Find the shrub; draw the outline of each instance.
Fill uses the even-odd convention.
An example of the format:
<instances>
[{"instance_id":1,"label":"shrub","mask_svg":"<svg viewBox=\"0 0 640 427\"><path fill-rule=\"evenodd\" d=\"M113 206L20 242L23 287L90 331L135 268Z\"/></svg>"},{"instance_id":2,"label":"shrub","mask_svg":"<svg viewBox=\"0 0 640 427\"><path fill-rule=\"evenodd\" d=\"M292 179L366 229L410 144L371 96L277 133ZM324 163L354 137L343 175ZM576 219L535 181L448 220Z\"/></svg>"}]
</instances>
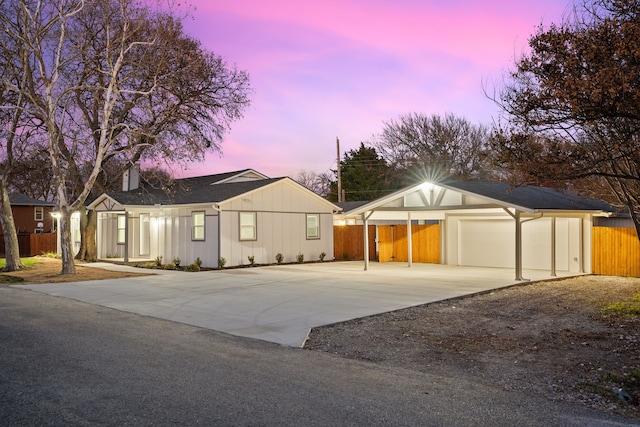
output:
<instances>
[{"instance_id":1,"label":"shrub","mask_svg":"<svg viewBox=\"0 0 640 427\"><path fill-rule=\"evenodd\" d=\"M198 257L197 257L194 263L200 268L202 267L202 260Z\"/></svg>"},{"instance_id":2,"label":"shrub","mask_svg":"<svg viewBox=\"0 0 640 427\"><path fill-rule=\"evenodd\" d=\"M143 268L152 269L158 267L156 263L154 262L147 262L143 263L140 263L135 266L139 268Z\"/></svg>"},{"instance_id":3,"label":"shrub","mask_svg":"<svg viewBox=\"0 0 640 427\"><path fill-rule=\"evenodd\" d=\"M321 261L325 261L324 260L326 256L326 253L325 252L321 252L319 256L319 260Z\"/></svg>"},{"instance_id":4,"label":"shrub","mask_svg":"<svg viewBox=\"0 0 640 427\"><path fill-rule=\"evenodd\" d=\"M195 262L193 263L188 265L184 267L184 271L191 272L196 272L200 271L200 266L196 263Z\"/></svg>"},{"instance_id":5,"label":"shrub","mask_svg":"<svg viewBox=\"0 0 640 427\"><path fill-rule=\"evenodd\" d=\"M298 256L297 254L296 259L298 263L302 263L304 260L304 254L302 253L298 253Z\"/></svg>"},{"instance_id":6,"label":"shrub","mask_svg":"<svg viewBox=\"0 0 640 427\"><path fill-rule=\"evenodd\" d=\"M157 255L155 259L155 263L156 267L161 267L163 264L163 256L161 255Z\"/></svg>"},{"instance_id":7,"label":"shrub","mask_svg":"<svg viewBox=\"0 0 640 427\"><path fill-rule=\"evenodd\" d=\"M61 254L60 254L53 252L46 252L41 255L48 258L61 258Z\"/></svg>"},{"instance_id":8,"label":"shrub","mask_svg":"<svg viewBox=\"0 0 640 427\"><path fill-rule=\"evenodd\" d=\"M276 260L278 264L280 264L282 263L284 258L282 254L281 253L277 253L275 257Z\"/></svg>"},{"instance_id":9,"label":"shrub","mask_svg":"<svg viewBox=\"0 0 640 427\"><path fill-rule=\"evenodd\" d=\"M226 259L224 257L220 257L218 260L218 268L220 269L224 268L224 267L226 263Z\"/></svg>"},{"instance_id":10,"label":"shrub","mask_svg":"<svg viewBox=\"0 0 640 427\"><path fill-rule=\"evenodd\" d=\"M176 268L180 266L181 260L179 257L177 257L173 259L173 263L174 263Z\"/></svg>"},{"instance_id":11,"label":"shrub","mask_svg":"<svg viewBox=\"0 0 640 427\"><path fill-rule=\"evenodd\" d=\"M248 259L250 266L254 266L255 264L255 256L248 256Z\"/></svg>"},{"instance_id":12,"label":"shrub","mask_svg":"<svg viewBox=\"0 0 640 427\"><path fill-rule=\"evenodd\" d=\"M166 264L162 267L166 270L176 270L176 266L175 264L167 263L169 264Z\"/></svg>"}]
</instances>

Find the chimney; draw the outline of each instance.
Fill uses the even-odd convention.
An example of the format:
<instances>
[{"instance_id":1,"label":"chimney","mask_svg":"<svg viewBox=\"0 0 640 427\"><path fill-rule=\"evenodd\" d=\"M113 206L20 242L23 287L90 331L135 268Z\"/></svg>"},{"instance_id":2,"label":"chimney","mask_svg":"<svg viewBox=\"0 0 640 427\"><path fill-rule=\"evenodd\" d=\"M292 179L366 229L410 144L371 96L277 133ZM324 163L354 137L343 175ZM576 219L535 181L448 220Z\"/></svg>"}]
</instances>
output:
<instances>
[{"instance_id":1,"label":"chimney","mask_svg":"<svg viewBox=\"0 0 640 427\"><path fill-rule=\"evenodd\" d=\"M133 164L129 169L125 171L123 175L122 188L123 191L128 191L137 189L139 186L139 167L137 164Z\"/></svg>"}]
</instances>

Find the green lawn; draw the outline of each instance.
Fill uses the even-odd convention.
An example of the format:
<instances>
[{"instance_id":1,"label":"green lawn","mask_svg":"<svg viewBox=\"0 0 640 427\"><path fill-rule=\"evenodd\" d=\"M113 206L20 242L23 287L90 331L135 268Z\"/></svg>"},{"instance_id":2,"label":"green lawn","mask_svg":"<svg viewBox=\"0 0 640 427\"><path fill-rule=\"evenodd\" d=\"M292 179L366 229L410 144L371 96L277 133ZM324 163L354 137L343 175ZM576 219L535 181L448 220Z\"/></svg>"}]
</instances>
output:
<instances>
[{"instance_id":1,"label":"green lawn","mask_svg":"<svg viewBox=\"0 0 640 427\"><path fill-rule=\"evenodd\" d=\"M39 263L38 259L33 258L29 257L27 258L21 258L22 264L26 267L30 267L35 265ZM6 262L6 258L0 258L0 269L4 268Z\"/></svg>"}]
</instances>

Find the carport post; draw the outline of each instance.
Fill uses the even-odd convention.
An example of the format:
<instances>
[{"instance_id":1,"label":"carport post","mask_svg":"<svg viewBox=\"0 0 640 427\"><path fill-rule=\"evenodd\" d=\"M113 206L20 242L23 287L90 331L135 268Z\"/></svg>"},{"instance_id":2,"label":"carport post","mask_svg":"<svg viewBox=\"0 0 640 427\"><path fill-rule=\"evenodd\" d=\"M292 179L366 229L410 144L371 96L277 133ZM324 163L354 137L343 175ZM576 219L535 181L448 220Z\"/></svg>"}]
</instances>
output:
<instances>
[{"instance_id":1,"label":"carport post","mask_svg":"<svg viewBox=\"0 0 640 427\"><path fill-rule=\"evenodd\" d=\"M551 218L551 276L556 276L556 222L556 218L555 216Z\"/></svg>"},{"instance_id":2,"label":"carport post","mask_svg":"<svg viewBox=\"0 0 640 427\"><path fill-rule=\"evenodd\" d=\"M515 253L516 257L515 262L515 268L516 270L515 279L519 281L523 281L522 272L522 224L520 218L520 211L516 210L514 215L515 223L515 246L516 244Z\"/></svg>"},{"instance_id":3,"label":"carport post","mask_svg":"<svg viewBox=\"0 0 640 427\"><path fill-rule=\"evenodd\" d=\"M123 261L125 264L129 262L129 228L128 213L125 209L124 213L125 223L124 231L125 229L124 235L125 233L124 240L124 250Z\"/></svg>"},{"instance_id":4,"label":"carport post","mask_svg":"<svg viewBox=\"0 0 640 427\"><path fill-rule=\"evenodd\" d=\"M369 252L369 246L368 225L368 218L364 212L362 215L364 227L364 270L367 271L369 262L368 256Z\"/></svg>"},{"instance_id":5,"label":"carport post","mask_svg":"<svg viewBox=\"0 0 640 427\"><path fill-rule=\"evenodd\" d=\"M411 217L411 212L407 212L407 233L408 255L408 267L412 267L412 238Z\"/></svg>"}]
</instances>

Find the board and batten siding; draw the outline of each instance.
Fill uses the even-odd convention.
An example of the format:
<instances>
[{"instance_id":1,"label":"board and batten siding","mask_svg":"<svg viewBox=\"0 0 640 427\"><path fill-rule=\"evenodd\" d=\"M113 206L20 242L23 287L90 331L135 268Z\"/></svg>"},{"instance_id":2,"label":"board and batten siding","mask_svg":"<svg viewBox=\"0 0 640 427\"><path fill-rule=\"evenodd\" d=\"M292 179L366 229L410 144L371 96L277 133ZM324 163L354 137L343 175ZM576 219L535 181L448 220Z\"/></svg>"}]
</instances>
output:
<instances>
[{"instance_id":1,"label":"board and batten siding","mask_svg":"<svg viewBox=\"0 0 640 427\"><path fill-rule=\"evenodd\" d=\"M294 183L282 181L275 185L265 187L239 197L221 205L221 256L225 258L227 266L244 265L250 264L248 257L253 257L256 264L268 264L276 262L275 256L279 253L284 256L283 262L296 262L298 254L302 254L305 261L318 260L323 251L326 255L326 260L333 259L333 213L330 207L321 199L310 194ZM239 212L256 212L257 232L256 240L240 241ZM320 214L320 239L306 239L306 214Z\"/></svg>"},{"instance_id":2,"label":"board and batten siding","mask_svg":"<svg viewBox=\"0 0 640 427\"><path fill-rule=\"evenodd\" d=\"M154 259L160 255L164 263L171 263L174 258L181 258L181 265L187 265L193 263L199 257L203 263L203 267L217 267L218 259L218 213L210 207L170 208L165 207L161 209L135 210L128 211L128 237L129 247L128 254L129 258L145 258ZM124 256L124 245L117 243L117 216L123 212L101 213L98 219L99 247L98 255L103 258ZM192 218L190 214L195 211L205 211L205 241L191 241ZM149 223L148 233L141 233L141 214L148 215ZM140 241L144 238L149 239L145 244Z\"/></svg>"}]
</instances>

